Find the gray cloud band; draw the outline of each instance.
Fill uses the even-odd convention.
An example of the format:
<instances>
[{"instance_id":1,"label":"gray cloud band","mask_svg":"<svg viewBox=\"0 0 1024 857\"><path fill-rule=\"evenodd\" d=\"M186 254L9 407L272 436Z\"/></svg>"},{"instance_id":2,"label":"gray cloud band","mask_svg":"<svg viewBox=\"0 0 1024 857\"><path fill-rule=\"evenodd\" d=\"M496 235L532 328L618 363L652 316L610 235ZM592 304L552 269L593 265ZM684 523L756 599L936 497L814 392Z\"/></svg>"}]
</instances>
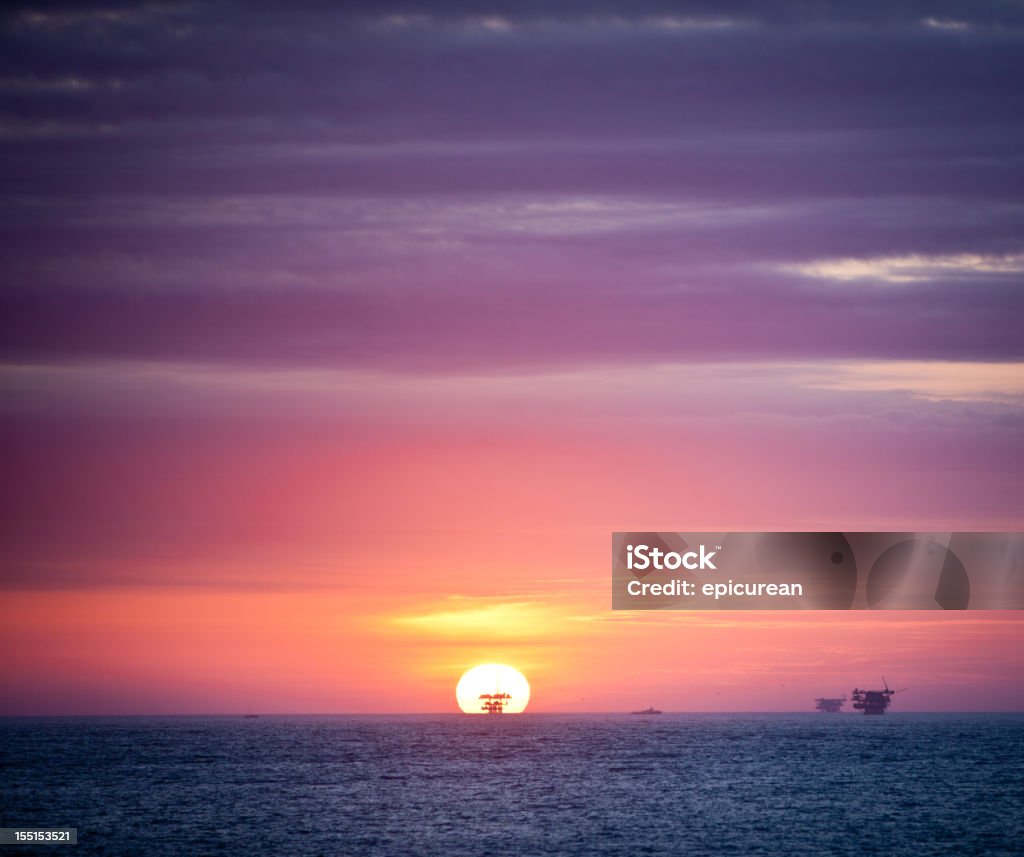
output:
<instances>
[{"instance_id":1,"label":"gray cloud band","mask_svg":"<svg viewBox=\"0 0 1024 857\"><path fill-rule=\"evenodd\" d=\"M612 608L628 610L678 609L683 610L845 610L868 609L924 610L975 610L1024 609L1024 534L983 532L910 533L885 532L742 532L615 532L612 539Z\"/></svg>"}]
</instances>

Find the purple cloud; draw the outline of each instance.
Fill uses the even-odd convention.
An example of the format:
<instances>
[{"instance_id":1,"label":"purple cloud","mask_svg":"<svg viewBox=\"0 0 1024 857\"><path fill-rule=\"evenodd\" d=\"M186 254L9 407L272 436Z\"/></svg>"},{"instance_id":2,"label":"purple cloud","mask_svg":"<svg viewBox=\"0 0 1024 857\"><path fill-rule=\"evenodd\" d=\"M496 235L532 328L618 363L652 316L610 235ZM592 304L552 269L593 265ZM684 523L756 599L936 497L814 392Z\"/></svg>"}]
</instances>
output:
<instances>
[{"instance_id":1,"label":"purple cloud","mask_svg":"<svg viewBox=\"0 0 1024 857\"><path fill-rule=\"evenodd\" d=\"M869 283L817 283L800 273L812 261L1021 254L1024 212L1018 203L1024 135L1024 12L1005 4L694 4L596 3L552 16L547 4L346 4L344 11L318 5L268 11L240 5L21 4L6 11L0 78L5 105L0 143L1 355L13 361L104 357L394 368L536 366L613 361L806 356L1014 359L1021 356L1019 272L978 268L882 291Z\"/></svg>"}]
</instances>

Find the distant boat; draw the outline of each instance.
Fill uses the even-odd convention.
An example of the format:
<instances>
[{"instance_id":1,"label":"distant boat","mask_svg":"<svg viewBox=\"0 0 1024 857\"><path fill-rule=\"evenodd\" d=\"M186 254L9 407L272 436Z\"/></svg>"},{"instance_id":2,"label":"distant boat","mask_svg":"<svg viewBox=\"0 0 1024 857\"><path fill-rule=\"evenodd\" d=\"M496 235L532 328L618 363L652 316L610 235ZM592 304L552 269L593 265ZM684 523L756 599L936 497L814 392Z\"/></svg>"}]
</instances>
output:
<instances>
[{"instance_id":1,"label":"distant boat","mask_svg":"<svg viewBox=\"0 0 1024 857\"><path fill-rule=\"evenodd\" d=\"M259 715L254 713L249 713L244 715L245 720L246 719L255 719L259 717Z\"/></svg>"},{"instance_id":2,"label":"distant boat","mask_svg":"<svg viewBox=\"0 0 1024 857\"><path fill-rule=\"evenodd\" d=\"M648 708L643 710L629 712L633 715L661 715L663 711L657 710L652 706Z\"/></svg>"}]
</instances>

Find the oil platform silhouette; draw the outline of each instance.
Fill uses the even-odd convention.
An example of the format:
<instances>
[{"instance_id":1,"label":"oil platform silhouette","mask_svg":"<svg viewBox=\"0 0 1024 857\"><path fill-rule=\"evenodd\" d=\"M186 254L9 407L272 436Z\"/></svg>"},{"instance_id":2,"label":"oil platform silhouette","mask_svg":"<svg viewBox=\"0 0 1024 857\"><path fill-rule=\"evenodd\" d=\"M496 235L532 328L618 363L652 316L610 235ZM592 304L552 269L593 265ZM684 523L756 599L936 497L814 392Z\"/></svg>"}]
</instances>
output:
<instances>
[{"instance_id":1,"label":"oil platform silhouette","mask_svg":"<svg viewBox=\"0 0 1024 857\"><path fill-rule=\"evenodd\" d=\"M505 707L511 699L511 694L505 693L495 693L493 694L480 694L479 699L484 701L480 709L489 714L502 714Z\"/></svg>"},{"instance_id":2,"label":"oil platform silhouette","mask_svg":"<svg viewBox=\"0 0 1024 857\"><path fill-rule=\"evenodd\" d=\"M889 689L886 681L883 676L884 690L866 690L855 688L852 693L852 705L854 709L862 711L867 715L881 715L885 713L891 702L891 698L895 693L902 692L905 688L898 691Z\"/></svg>"},{"instance_id":3,"label":"oil platform silhouette","mask_svg":"<svg viewBox=\"0 0 1024 857\"><path fill-rule=\"evenodd\" d=\"M907 689L894 690L889 688L883 675L884 690L868 690L857 688L853 689L851 699L853 708L869 715L879 715L884 714L890 705L892 696ZM840 713L848 697L844 695L836 698L823 697L815 699L815 710L824 713Z\"/></svg>"},{"instance_id":4,"label":"oil platform silhouette","mask_svg":"<svg viewBox=\"0 0 1024 857\"><path fill-rule=\"evenodd\" d=\"M839 713L841 710L847 698L844 694L843 696L836 698L817 698L815 701L815 707L817 711L824 713Z\"/></svg>"}]
</instances>

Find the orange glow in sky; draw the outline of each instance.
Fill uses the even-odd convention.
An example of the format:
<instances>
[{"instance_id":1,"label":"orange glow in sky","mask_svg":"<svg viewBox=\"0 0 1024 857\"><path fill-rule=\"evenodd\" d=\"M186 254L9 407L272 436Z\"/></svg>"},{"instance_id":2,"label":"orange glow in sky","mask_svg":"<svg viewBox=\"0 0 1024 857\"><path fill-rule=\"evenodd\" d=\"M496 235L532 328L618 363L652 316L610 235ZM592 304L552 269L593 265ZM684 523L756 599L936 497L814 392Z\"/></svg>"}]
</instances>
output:
<instances>
[{"instance_id":1,"label":"orange glow in sky","mask_svg":"<svg viewBox=\"0 0 1024 857\"><path fill-rule=\"evenodd\" d=\"M13 462L7 482L17 499L4 523L7 580L0 640L3 713L288 712L456 712L453 685L468 668L481 663L509 663L530 677L530 711L629 711L651 704L666 711L810 710L813 699L887 679L910 690L897 700L900 710L1018 710L1024 707L1024 625L1016 612L914 613L636 613L610 610L610 533L614 530L902 529L1018 529L1012 512L1019 485L1004 465L1015 443L996 419L967 445L956 440L959 410L905 393L887 394L885 415L867 420L841 409L868 408L877 392L807 386L805 368L780 367L755 390L721 369L716 387L694 377L686 395L668 395L679 375L662 368L657 384L583 373L573 379L497 380L501 394L483 392L478 380L392 381L407 406L397 413L380 386L326 391L197 375L190 383L229 385L193 410L158 378L146 390L159 421L133 420L117 431L78 412L69 392L65 420L8 431ZM760 414L729 416L728 402L745 401ZM951 454L956 445L957 468L936 466ZM115 405L124 385L113 384L106 394Z\"/></svg>"}]
</instances>

